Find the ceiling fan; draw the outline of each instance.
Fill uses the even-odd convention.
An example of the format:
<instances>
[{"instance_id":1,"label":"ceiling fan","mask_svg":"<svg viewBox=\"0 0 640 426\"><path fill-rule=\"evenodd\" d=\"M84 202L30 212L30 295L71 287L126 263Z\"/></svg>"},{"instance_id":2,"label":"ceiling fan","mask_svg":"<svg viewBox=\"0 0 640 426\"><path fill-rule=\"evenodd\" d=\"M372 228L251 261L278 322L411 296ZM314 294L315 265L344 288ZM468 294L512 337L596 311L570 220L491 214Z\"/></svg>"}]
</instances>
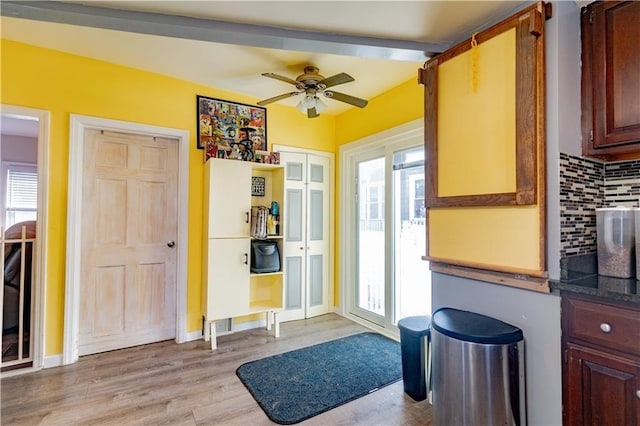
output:
<instances>
[{"instance_id":1,"label":"ceiling fan","mask_svg":"<svg viewBox=\"0 0 640 426\"><path fill-rule=\"evenodd\" d=\"M356 106L363 109L368 103L368 101L357 97L327 89L331 87L353 81L355 79L346 73L340 73L326 78L319 74L319 68L312 66L305 66L303 74L299 75L295 80L278 74L270 73L262 73L263 76L286 82L295 86L297 91L286 93L260 101L256 104L262 106L304 93L304 97L296 107L302 111L307 113L308 118L314 118L318 116L320 112L327 107L320 99L319 95Z\"/></svg>"}]
</instances>

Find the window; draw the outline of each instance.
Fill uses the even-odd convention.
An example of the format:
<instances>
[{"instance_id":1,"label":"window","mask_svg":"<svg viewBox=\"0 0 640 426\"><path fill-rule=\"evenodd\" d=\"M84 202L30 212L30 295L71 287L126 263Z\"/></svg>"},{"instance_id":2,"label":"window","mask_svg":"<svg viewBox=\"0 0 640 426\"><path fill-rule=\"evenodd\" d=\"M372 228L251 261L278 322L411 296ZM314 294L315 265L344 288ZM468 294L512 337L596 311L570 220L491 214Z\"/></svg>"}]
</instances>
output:
<instances>
[{"instance_id":1,"label":"window","mask_svg":"<svg viewBox=\"0 0 640 426\"><path fill-rule=\"evenodd\" d=\"M37 167L31 164L5 163L4 174L6 184L5 191L5 227L9 227L16 223L28 220L36 220L37 206Z\"/></svg>"}]
</instances>

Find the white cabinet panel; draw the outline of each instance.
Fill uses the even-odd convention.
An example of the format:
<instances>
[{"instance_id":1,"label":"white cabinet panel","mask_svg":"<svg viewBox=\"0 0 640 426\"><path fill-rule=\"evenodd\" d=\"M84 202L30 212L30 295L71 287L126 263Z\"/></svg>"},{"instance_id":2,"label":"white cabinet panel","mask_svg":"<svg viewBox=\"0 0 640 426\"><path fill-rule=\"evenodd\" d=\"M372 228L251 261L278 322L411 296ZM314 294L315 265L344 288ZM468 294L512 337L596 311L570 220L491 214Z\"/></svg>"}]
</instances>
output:
<instances>
[{"instance_id":1,"label":"white cabinet panel","mask_svg":"<svg viewBox=\"0 0 640 426\"><path fill-rule=\"evenodd\" d=\"M210 239L208 248L209 266L207 281L209 282L209 291L207 299L207 317L222 318L244 315L249 310L249 259L250 241L246 239Z\"/></svg>"},{"instance_id":2,"label":"white cabinet panel","mask_svg":"<svg viewBox=\"0 0 640 426\"><path fill-rule=\"evenodd\" d=\"M220 159L210 159L207 164L209 185L208 214L209 228L208 238L226 238L249 237L249 219L251 207L251 166L236 161Z\"/></svg>"}]
</instances>

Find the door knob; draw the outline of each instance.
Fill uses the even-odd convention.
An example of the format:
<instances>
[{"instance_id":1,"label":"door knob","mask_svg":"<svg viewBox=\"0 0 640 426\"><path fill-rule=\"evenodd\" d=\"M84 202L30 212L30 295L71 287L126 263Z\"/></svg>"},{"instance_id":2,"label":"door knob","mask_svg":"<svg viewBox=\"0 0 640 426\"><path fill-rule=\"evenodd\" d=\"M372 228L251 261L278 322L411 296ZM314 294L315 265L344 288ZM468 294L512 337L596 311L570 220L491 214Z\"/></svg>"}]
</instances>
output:
<instances>
[{"instance_id":1,"label":"door knob","mask_svg":"<svg viewBox=\"0 0 640 426\"><path fill-rule=\"evenodd\" d=\"M167 241L167 245L169 248L173 248L175 245L175 241L169 241L168 243Z\"/></svg>"}]
</instances>

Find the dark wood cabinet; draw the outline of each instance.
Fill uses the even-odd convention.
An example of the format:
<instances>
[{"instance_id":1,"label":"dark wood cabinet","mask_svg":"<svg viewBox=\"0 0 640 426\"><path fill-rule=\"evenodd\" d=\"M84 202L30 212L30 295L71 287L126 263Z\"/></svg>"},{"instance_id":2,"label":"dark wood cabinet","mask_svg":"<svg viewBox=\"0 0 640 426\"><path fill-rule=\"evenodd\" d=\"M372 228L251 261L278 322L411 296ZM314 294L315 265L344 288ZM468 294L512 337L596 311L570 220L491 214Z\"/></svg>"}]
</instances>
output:
<instances>
[{"instance_id":1,"label":"dark wood cabinet","mask_svg":"<svg viewBox=\"0 0 640 426\"><path fill-rule=\"evenodd\" d=\"M562 304L563 352L563 424L568 425L615 425L640 426L640 306L616 304L585 296L563 295Z\"/></svg>"},{"instance_id":2,"label":"dark wood cabinet","mask_svg":"<svg viewBox=\"0 0 640 426\"><path fill-rule=\"evenodd\" d=\"M640 158L640 1L607 1L593 3L583 8L581 16L582 42L582 135L584 155L611 160Z\"/></svg>"}]
</instances>

